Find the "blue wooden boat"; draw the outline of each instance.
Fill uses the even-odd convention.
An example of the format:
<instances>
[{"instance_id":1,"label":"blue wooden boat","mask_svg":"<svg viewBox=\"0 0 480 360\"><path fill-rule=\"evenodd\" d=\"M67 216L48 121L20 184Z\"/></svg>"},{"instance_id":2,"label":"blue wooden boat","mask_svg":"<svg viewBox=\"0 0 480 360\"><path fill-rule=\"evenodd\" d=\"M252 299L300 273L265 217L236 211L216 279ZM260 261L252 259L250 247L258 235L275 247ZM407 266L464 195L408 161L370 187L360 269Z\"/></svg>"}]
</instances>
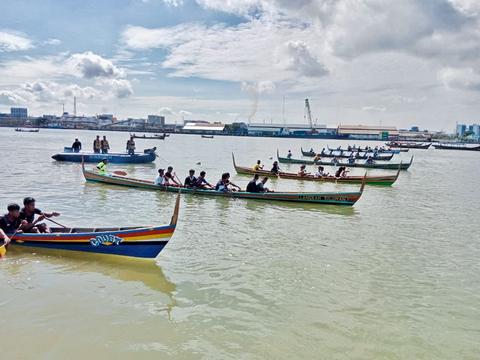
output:
<instances>
[{"instance_id":1,"label":"blue wooden boat","mask_svg":"<svg viewBox=\"0 0 480 360\"><path fill-rule=\"evenodd\" d=\"M66 151L56 154L52 156L53 159L58 161L75 162L81 163L83 157L84 162L91 163L98 163L103 159L107 159L109 163L126 164L130 164L149 163L154 161L157 156L155 152L156 148L150 149L146 149L143 154L139 153L132 155L125 153L112 153L104 154L100 153L82 152L73 152L66 150L69 148L65 148Z\"/></svg>"}]
</instances>

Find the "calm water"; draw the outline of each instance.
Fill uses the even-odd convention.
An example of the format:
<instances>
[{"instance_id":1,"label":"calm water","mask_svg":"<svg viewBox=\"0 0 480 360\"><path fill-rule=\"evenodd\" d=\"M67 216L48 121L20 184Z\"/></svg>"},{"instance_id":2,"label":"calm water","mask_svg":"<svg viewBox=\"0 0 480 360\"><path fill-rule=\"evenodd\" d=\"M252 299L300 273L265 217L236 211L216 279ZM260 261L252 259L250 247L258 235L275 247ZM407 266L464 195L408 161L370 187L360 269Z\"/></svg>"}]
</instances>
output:
<instances>
[{"instance_id":1,"label":"calm water","mask_svg":"<svg viewBox=\"0 0 480 360\"><path fill-rule=\"evenodd\" d=\"M480 358L480 237L479 233L480 193L480 154L428 149L400 155L403 160L414 154L414 165L390 188L368 186L361 200L353 207L269 204L261 202L185 196L182 200L179 226L171 242L153 264L106 260L97 257L11 248L6 259L0 260L0 331L2 359L128 358L155 359L474 359ZM0 129L1 179L0 208L29 195L36 197L39 209L61 211L60 223L78 226L166 224L172 214L175 195L84 183L79 164L55 163L50 157L78 137L90 149L95 132L42 130L38 134L16 133L11 129ZM258 158L270 165L278 147L283 154L290 148L297 158L301 147L320 149L328 143L320 141L218 137L204 140L197 136L173 135L165 141L137 139L137 148L157 146L159 155L154 165L114 166L136 177L154 178L157 167L172 164L182 179L189 168L204 169L213 183L224 170L234 173L230 155L233 150L240 165L251 166ZM354 189L358 186L307 183L284 180L269 183L273 189L328 191ZM113 149L124 150L127 133L106 133ZM244 186L250 178L236 175L234 181ZM347 143L330 141L334 147Z\"/></svg>"}]
</instances>

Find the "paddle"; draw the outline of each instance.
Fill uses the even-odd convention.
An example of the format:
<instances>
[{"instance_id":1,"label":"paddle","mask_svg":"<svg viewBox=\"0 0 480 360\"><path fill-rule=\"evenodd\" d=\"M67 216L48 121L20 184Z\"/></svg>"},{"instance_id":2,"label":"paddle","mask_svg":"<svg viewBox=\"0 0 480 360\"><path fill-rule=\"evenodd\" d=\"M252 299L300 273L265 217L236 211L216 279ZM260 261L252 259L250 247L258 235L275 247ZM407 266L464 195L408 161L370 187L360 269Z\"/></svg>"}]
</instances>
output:
<instances>
[{"instance_id":1,"label":"paddle","mask_svg":"<svg viewBox=\"0 0 480 360\"><path fill-rule=\"evenodd\" d=\"M0 245L0 258L5 256L6 255L7 249L8 244L4 243L1 247ZM14 239L13 238L17 233L20 229L21 225L13 234L14 235L10 236L10 240Z\"/></svg>"},{"instance_id":2,"label":"paddle","mask_svg":"<svg viewBox=\"0 0 480 360\"><path fill-rule=\"evenodd\" d=\"M51 222L64 228L68 228L68 227L57 222L49 218L45 217L46 220L51 221Z\"/></svg>"}]
</instances>

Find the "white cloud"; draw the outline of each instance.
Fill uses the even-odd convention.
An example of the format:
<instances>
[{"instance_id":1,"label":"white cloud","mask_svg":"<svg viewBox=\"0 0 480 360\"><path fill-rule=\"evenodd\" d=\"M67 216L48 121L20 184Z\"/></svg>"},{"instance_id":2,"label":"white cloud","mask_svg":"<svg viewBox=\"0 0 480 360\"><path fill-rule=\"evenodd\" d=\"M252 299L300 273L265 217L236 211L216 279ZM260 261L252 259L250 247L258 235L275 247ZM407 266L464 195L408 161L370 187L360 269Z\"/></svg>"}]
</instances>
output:
<instances>
[{"instance_id":1,"label":"white cloud","mask_svg":"<svg viewBox=\"0 0 480 360\"><path fill-rule=\"evenodd\" d=\"M447 88L474 91L480 91L480 74L471 68L443 68L439 73L439 78Z\"/></svg>"},{"instance_id":2,"label":"white cloud","mask_svg":"<svg viewBox=\"0 0 480 360\"><path fill-rule=\"evenodd\" d=\"M285 60L285 69L293 71L296 71L303 76L310 77L320 77L328 74L328 70L325 65L321 63L319 59L313 54L306 43L302 41L289 41L285 46L285 53L283 57Z\"/></svg>"},{"instance_id":3,"label":"white cloud","mask_svg":"<svg viewBox=\"0 0 480 360\"><path fill-rule=\"evenodd\" d=\"M75 74L88 79L93 78L117 78L125 76L125 72L121 69L114 65L111 61L89 51L88 52L73 54L66 60L66 64L72 68Z\"/></svg>"},{"instance_id":4,"label":"white cloud","mask_svg":"<svg viewBox=\"0 0 480 360\"><path fill-rule=\"evenodd\" d=\"M98 84L107 86L111 91L115 97L120 98L125 98L130 96L133 95L133 89L131 84L129 80L123 79L102 79L97 82Z\"/></svg>"},{"instance_id":5,"label":"white cloud","mask_svg":"<svg viewBox=\"0 0 480 360\"><path fill-rule=\"evenodd\" d=\"M42 43L46 45L51 45L55 46L61 44L61 40L60 40L56 38L50 38L46 40Z\"/></svg>"},{"instance_id":6,"label":"white cloud","mask_svg":"<svg viewBox=\"0 0 480 360\"><path fill-rule=\"evenodd\" d=\"M362 110L368 112L385 112L387 109L385 107L373 106L366 106L362 107Z\"/></svg>"},{"instance_id":7,"label":"white cloud","mask_svg":"<svg viewBox=\"0 0 480 360\"><path fill-rule=\"evenodd\" d=\"M0 31L0 53L5 52L22 51L30 49L34 47L32 41L28 37L23 34L7 30L2 30L4 31Z\"/></svg>"}]
</instances>

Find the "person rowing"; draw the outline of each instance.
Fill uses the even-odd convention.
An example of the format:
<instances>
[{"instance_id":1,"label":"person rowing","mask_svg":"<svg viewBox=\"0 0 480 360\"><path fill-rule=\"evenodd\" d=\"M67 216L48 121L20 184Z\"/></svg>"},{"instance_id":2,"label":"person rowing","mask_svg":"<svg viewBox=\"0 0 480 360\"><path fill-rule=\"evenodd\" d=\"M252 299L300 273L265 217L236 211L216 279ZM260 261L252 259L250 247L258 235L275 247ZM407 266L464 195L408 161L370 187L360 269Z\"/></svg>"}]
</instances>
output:
<instances>
[{"instance_id":1,"label":"person rowing","mask_svg":"<svg viewBox=\"0 0 480 360\"><path fill-rule=\"evenodd\" d=\"M260 160L257 160L257 163L253 166L253 170L256 171L263 170L263 167L265 166L262 165Z\"/></svg>"},{"instance_id":2,"label":"person rowing","mask_svg":"<svg viewBox=\"0 0 480 360\"><path fill-rule=\"evenodd\" d=\"M263 179L257 184L257 188L258 192L273 192L273 190L268 189L265 185L268 180L268 177L263 177Z\"/></svg>"},{"instance_id":3,"label":"person rowing","mask_svg":"<svg viewBox=\"0 0 480 360\"><path fill-rule=\"evenodd\" d=\"M236 191L231 189L230 190L229 186L232 186L236 188L241 192L241 188L237 185L231 182L230 179L230 174L228 173L223 173L220 180L216 183L215 190L223 192L225 192Z\"/></svg>"},{"instance_id":4,"label":"person rowing","mask_svg":"<svg viewBox=\"0 0 480 360\"><path fill-rule=\"evenodd\" d=\"M300 168L299 172L298 170L298 175L301 176L306 176L310 174L306 171L306 165L301 165Z\"/></svg>"},{"instance_id":5,"label":"person rowing","mask_svg":"<svg viewBox=\"0 0 480 360\"><path fill-rule=\"evenodd\" d=\"M353 156L353 152L349 157L348 159L348 163L351 164L355 163L355 157Z\"/></svg>"},{"instance_id":6,"label":"person rowing","mask_svg":"<svg viewBox=\"0 0 480 360\"><path fill-rule=\"evenodd\" d=\"M165 186L172 186L181 187L182 185L180 182L175 179L173 172L173 168L172 166L168 166L167 171L164 175L164 177L166 184Z\"/></svg>"},{"instance_id":7,"label":"person rowing","mask_svg":"<svg viewBox=\"0 0 480 360\"><path fill-rule=\"evenodd\" d=\"M372 156L368 156L367 160L364 162L367 164L374 164L375 162Z\"/></svg>"},{"instance_id":8,"label":"person rowing","mask_svg":"<svg viewBox=\"0 0 480 360\"><path fill-rule=\"evenodd\" d=\"M321 161L321 155L317 153L313 159L314 163L315 162Z\"/></svg>"},{"instance_id":9,"label":"person rowing","mask_svg":"<svg viewBox=\"0 0 480 360\"><path fill-rule=\"evenodd\" d=\"M25 232L44 233L50 233L50 229L47 225L43 223L34 225L35 223L44 219L45 218L60 216L60 213L56 212L44 212L37 208L36 208L35 204L36 200L31 197L26 197L23 202L24 208L20 212L20 219L26 221L26 223L22 224L22 228ZM39 215L39 219L35 220L35 215Z\"/></svg>"},{"instance_id":10,"label":"person rowing","mask_svg":"<svg viewBox=\"0 0 480 360\"><path fill-rule=\"evenodd\" d=\"M255 173L253 179L249 181L246 188L246 192L255 193L260 192L258 187L257 182L259 179L259 175Z\"/></svg>"},{"instance_id":11,"label":"person rowing","mask_svg":"<svg viewBox=\"0 0 480 360\"><path fill-rule=\"evenodd\" d=\"M107 168L108 160L105 158L98 163L96 167L97 171L100 175L105 175L107 172Z\"/></svg>"},{"instance_id":12,"label":"person rowing","mask_svg":"<svg viewBox=\"0 0 480 360\"><path fill-rule=\"evenodd\" d=\"M340 166L342 167L339 167L335 174L335 177L338 178L345 178L347 175L348 171L345 166Z\"/></svg>"},{"instance_id":13,"label":"person rowing","mask_svg":"<svg viewBox=\"0 0 480 360\"><path fill-rule=\"evenodd\" d=\"M205 171L201 171L199 176L197 178L195 185L196 188L207 189L214 189L214 187L209 183L208 182L205 177L206 177L206 173Z\"/></svg>"},{"instance_id":14,"label":"person rowing","mask_svg":"<svg viewBox=\"0 0 480 360\"><path fill-rule=\"evenodd\" d=\"M11 240L8 235L12 235L16 233L20 233L24 231L21 230L22 225L26 225L27 223L24 219L23 222L20 218L20 206L14 203L8 205L7 208L8 213L4 215L4 216L0 218L0 240L3 240L4 244L8 244Z\"/></svg>"},{"instance_id":15,"label":"person rowing","mask_svg":"<svg viewBox=\"0 0 480 360\"><path fill-rule=\"evenodd\" d=\"M315 174L314 173L314 177L318 178L325 177L329 175L328 173L325 173L324 168L323 166L319 166Z\"/></svg>"},{"instance_id":16,"label":"person rowing","mask_svg":"<svg viewBox=\"0 0 480 360\"><path fill-rule=\"evenodd\" d=\"M274 161L271 169L270 172L276 175L278 175L280 171L279 164L278 166L278 161Z\"/></svg>"},{"instance_id":17,"label":"person rowing","mask_svg":"<svg viewBox=\"0 0 480 360\"><path fill-rule=\"evenodd\" d=\"M161 186L166 186L165 179L164 174L165 176L165 172L164 169L158 169L158 174L156 178L155 179L155 184Z\"/></svg>"},{"instance_id":18,"label":"person rowing","mask_svg":"<svg viewBox=\"0 0 480 360\"><path fill-rule=\"evenodd\" d=\"M287 157L289 159L293 158L292 157L292 153L291 150L288 150Z\"/></svg>"},{"instance_id":19,"label":"person rowing","mask_svg":"<svg viewBox=\"0 0 480 360\"><path fill-rule=\"evenodd\" d=\"M335 156L334 156L331 161L331 162L333 165L337 165L339 162L338 158Z\"/></svg>"},{"instance_id":20,"label":"person rowing","mask_svg":"<svg viewBox=\"0 0 480 360\"><path fill-rule=\"evenodd\" d=\"M185 178L184 185L184 186L188 188L192 188L196 186L197 179L194 174L195 174L195 170L194 169L190 169L189 172L189 176Z\"/></svg>"}]
</instances>

